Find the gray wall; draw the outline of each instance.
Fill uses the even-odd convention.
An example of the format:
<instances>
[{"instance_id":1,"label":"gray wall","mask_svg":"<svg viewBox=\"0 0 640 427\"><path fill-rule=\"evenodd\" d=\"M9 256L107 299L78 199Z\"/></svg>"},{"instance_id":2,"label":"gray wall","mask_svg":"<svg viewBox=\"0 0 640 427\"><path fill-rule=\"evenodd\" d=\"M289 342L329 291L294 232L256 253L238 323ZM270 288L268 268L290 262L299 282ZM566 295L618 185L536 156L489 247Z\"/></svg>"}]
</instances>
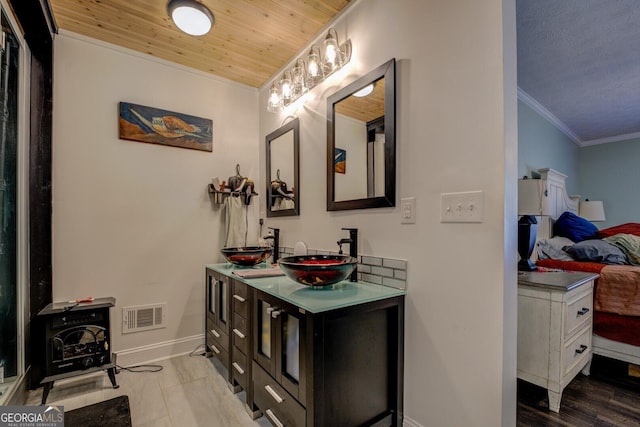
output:
<instances>
[{"instance_id":1,"label":"gray wall","mask_svg":"<svg viewBox=\"0 0 640 427\"><path fill-rule=\"evenodd\" d=\"M640 138L631 140L584 147L579 150L579 180L583 198L603 201L607 221L596 224L600 229L628 222L640 222L640 168L638 164L640 157Z\"/></svg>"},{"instance_id":2,"label":"gray wall","mask_svg":"<svg viewBox=\"0 0 640 427\"><path fill-rule=\"evenodd\" d=\"M519 99L518 104L518 175L520 179L525 175L531 177L531 172L544 168L550 168L567 175L567 190L570 195L580 194L579 167L579 147L555 126Z\"/></svg>"}]
</instances>

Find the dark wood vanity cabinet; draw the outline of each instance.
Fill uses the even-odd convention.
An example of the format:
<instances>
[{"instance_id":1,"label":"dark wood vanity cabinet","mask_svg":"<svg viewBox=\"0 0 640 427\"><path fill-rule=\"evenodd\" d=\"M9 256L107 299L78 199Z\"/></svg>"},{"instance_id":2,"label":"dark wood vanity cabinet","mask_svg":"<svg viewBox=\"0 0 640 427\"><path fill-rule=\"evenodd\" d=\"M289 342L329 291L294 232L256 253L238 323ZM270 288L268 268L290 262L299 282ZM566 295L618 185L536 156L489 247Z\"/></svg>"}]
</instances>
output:
<instances>
[{"instance_id":1,"label":"dark wood vanity cabinet","mask_svg":"<svg viewBox=\"0 0 640 427\"><path fill-rule=\"evenodd\" d=\"M402 399L404 315L404 297L397 297L314 314L262 291L254 290L253 309L253 390L255 404L274 426L327 426L402 425Z\"/></svg>"},{"instance_id":2,"label":"dark wood vanity cabinet","mask_svg":"<svg viewBox=\"0 0 640 427\"><path fill-rule=\"evenodd\" d=\"M206 294L205 298L206 326L205 340L206 340L207 353L219 359L228 370L231 366L230 354L231 346L230 338L231 310L231 300L230 296L232 279L226 276L212 270L206 268Z\"/></svg>"}]
</instances>

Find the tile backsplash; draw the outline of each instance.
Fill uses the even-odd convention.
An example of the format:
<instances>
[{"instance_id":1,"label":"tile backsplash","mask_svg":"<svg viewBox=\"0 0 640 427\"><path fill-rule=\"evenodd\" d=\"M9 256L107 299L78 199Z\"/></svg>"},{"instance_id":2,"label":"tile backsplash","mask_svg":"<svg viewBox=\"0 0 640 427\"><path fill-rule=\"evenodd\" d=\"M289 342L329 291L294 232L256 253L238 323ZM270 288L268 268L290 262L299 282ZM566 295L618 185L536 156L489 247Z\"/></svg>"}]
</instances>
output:
<instances>
[{"instance_id":1,"label":"tile backsplash","mask_svg":"<svg viewBox=\"0 0 640 427\"><path fill-rule=\"evenodd\" d=\"M380 285L406 290L407 271L408 262L405 260L372 256L368 255L358 255L358 279L364 281ZM334 251L330 251L311 249L306 252L310 255L337 255L338 253ZM293 247L281 247L279 256L282 257L293 255Z\"/></svg>"}]
</instances>

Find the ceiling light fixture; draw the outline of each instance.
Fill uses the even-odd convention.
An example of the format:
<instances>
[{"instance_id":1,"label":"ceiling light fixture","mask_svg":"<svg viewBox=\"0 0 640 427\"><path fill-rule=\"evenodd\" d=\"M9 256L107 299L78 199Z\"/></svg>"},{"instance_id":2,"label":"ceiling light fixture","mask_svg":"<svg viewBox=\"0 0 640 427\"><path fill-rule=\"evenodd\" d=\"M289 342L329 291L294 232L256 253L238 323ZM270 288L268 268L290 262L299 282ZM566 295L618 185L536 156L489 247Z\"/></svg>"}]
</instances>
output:
<instances>
[{"instance_id":1,"label":"ceiling light fixture","mask_svg":"<svg viewBox=\"0 0 640 427\"><path fill-rule=\"evenodd\" d=\"M270 113L282 111L283 107L289 105L348 63L351 58L351 41L348 40L340 46L335 28L330 28L324 41L324 50L316 46L311 47L306 57L298 58L290 70L285 70L281 78L272 84L269 94L267 109Z\"/></svg>"},{"instance_id":2,"label":"ceiling light fixture","mask_svg":"<svg viewBox=\"0 0 640 427\"><path fill-rule=\"evenodd\" d=\"M374 83L372 83L353 93L353 96L358 97L365 97L369 95L373 92L374 88Z\"/></svg>"},{"instance_id":3,"label":"ceiling light fixture","mask_svg":"<svg viewBox=\"0 0 640 427\"><path fill-rule=\"evenodd\" d=\"M213 25L215 20L211 11L204 5L195 0L170 0L167 5L167 10L175 25L182 31L190 35L199 36L203 35L209 32Z\"/></svg>"}]
</instances>

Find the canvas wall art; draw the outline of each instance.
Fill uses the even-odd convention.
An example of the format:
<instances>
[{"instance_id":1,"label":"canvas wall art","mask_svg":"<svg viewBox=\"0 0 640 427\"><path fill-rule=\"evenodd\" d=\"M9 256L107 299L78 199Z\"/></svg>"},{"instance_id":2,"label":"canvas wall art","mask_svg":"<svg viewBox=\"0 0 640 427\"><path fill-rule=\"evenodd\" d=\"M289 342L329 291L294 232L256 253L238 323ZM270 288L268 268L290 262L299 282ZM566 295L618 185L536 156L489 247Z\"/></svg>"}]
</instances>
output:
<instances>
[{"instance_id":1,"label":"canvas wall art","mask_svg":"<svg viewBox=\"0 0 640 427\"><path fill-rule=\"evenodd\" d=\"M152 107L124 102L119 102L119 138L128 140L207 151L212 152L212 132L213 124L212 120L197 117L185 114L168 111Z\"/></svg>"},{"instance_id":2,"label":"canvas wall art","mask_svg":"<svg viewBox=\"0 0 640 427\"><path fill-rule=\"evenodd\" d=\"M346 173L346 150L337 148L334 148L334 172L344 174Z\"/></svg>"}]
</instances>

